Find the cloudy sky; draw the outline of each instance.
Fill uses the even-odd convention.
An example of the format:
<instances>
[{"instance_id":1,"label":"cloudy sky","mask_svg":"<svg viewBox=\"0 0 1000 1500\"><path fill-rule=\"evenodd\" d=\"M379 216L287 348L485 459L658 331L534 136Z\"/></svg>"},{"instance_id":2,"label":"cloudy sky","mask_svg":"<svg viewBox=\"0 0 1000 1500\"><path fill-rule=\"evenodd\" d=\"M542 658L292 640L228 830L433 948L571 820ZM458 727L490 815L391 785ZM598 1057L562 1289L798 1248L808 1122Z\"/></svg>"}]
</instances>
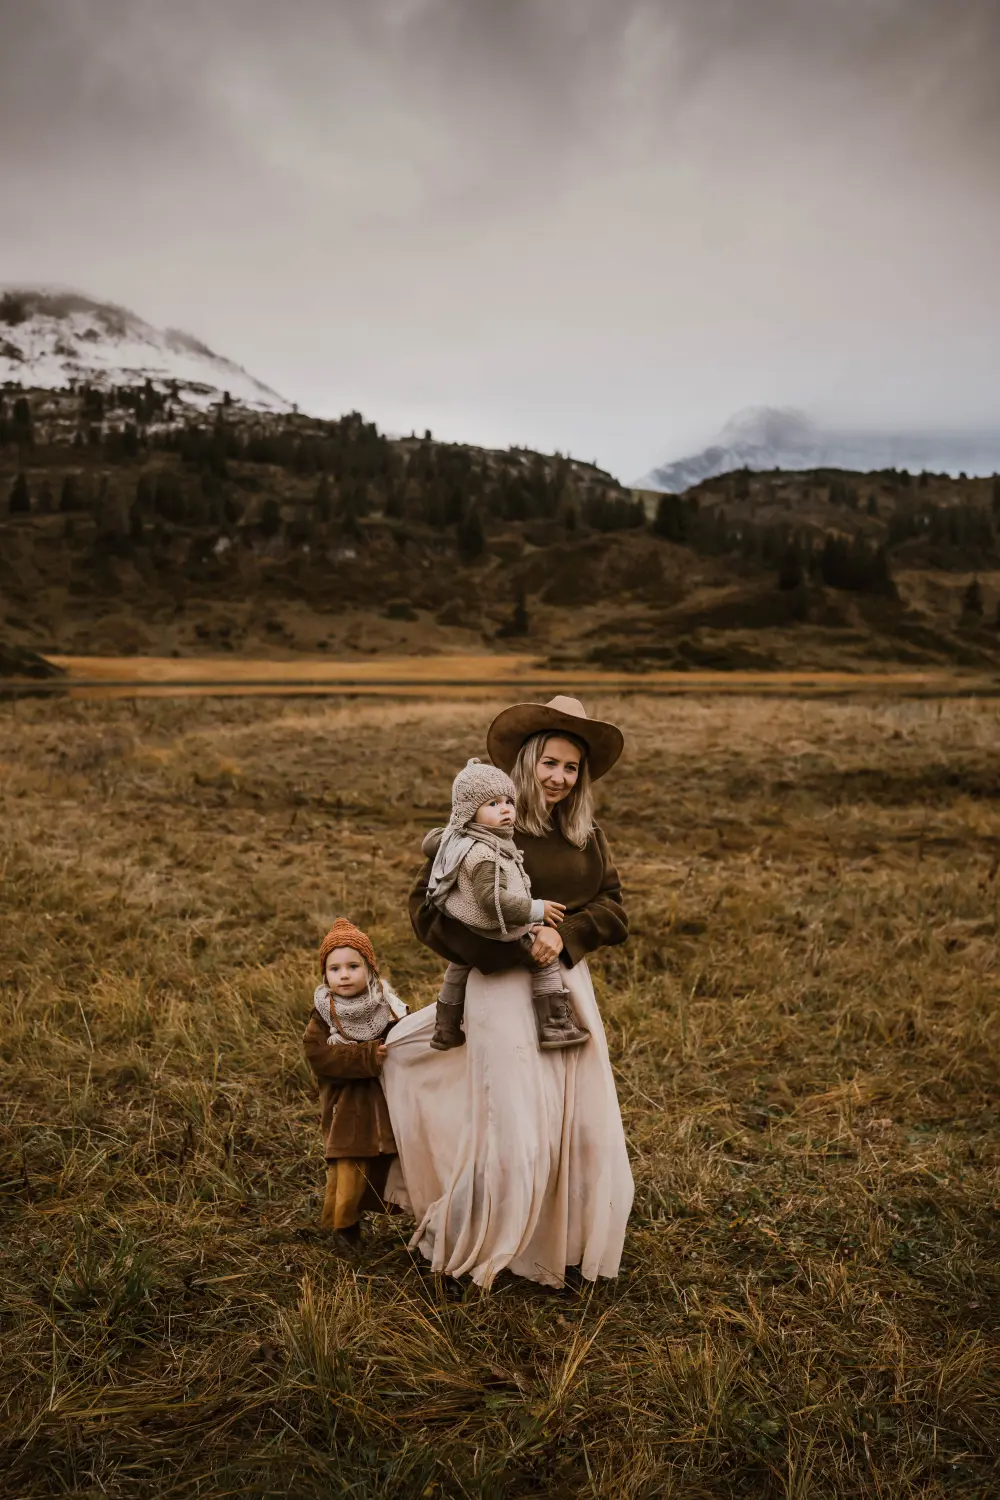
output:
<instances>
[{"instance_id":1,"label":"cloudy sky","mask_svg":"<svg viewBox=\"0 0 1000 1500\"><path fill-rule=\"evenodd\" d=\"M0 0L0 283L68 285L195 334L307 408L329 415L357 407L392 432L429 426L440 436L505 445L511 441L597 459L626 480L703 442L737 409L756 404L796 405L832 422L898 427L982 425L1000 420L1000 12L999 0Z\"/></svg>"}]
</instances>

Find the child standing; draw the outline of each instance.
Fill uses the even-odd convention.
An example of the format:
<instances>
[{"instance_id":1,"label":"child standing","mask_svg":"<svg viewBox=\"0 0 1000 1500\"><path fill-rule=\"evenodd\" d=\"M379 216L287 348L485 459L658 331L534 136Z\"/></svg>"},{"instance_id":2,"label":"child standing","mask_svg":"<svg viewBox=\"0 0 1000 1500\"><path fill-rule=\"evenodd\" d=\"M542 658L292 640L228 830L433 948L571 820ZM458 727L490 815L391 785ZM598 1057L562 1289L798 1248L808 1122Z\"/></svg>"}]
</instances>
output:
<instances>
[{"instance_id":1,"label":"child standing","mask_svg":"<svg viewBox=\"0 0 1000 1500\"><path fill-rule=\"evenodd\" d=\"M397 1149L379 1076L386 1053L385 1036L408 1009L380 976L373 946L368 936L344 918L337 920L320 945L321 982L314 993L314 1009L303 1037L306 1058L319 1083L321 1121L327 1166L325 1197L320 1221L321 1227L337 1230L350 1242L360 1239L362 1210L381 1208L388 1169Z\"/></svg>"},{"instance_id":2,"label":"child standing","mask_svg":"<svg viewBox=\"0 0 1000 1500\"><path fill-rule=\"evenodd\" d=\"M522 856L513 839L517 799L513 783L506 773L473 757L453 781L451 818L446 828L433 830L423 839L423 854L434 859L426 899L480 934L504 940L521 942L527 953L533 943L533 930L543 923L556 928L564 918L566 908L560 903L533 899ZM579 1027L572 1014L559 960L531 967L532 1000L540 1050L556 1050L580 1046L588 1040L589 1032ZM449 963L441 989L431 1047L444 1051L464 1044L463 1019L468 966Z\"/></svg>"}]
</instances>

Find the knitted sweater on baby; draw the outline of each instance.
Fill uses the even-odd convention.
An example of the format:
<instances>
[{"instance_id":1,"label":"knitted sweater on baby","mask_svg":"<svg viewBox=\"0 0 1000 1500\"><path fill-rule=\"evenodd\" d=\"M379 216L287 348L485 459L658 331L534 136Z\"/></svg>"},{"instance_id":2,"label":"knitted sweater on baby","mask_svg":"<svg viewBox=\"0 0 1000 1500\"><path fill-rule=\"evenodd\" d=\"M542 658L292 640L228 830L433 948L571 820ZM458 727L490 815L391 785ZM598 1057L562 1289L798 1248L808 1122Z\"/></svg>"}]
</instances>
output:
<instances>
[{"instance_id":1,"label":"knitted sweater on baby","mask_svg":"<svg viewBox=\"0 0 1000 1500\"><path fill-rule=\"evenodd\" d=\"M541 922L545 916L543 902L532 898L530 885L513 838L491 830L493 837L475 843L458 868L457 879L444 897L441 907L447 914L473 930L489 936L517 937L528 925ZM443 830L437 829L428 834L423 843L423 853L430 858L436 852Z\"/></svg>"}]
</instances>

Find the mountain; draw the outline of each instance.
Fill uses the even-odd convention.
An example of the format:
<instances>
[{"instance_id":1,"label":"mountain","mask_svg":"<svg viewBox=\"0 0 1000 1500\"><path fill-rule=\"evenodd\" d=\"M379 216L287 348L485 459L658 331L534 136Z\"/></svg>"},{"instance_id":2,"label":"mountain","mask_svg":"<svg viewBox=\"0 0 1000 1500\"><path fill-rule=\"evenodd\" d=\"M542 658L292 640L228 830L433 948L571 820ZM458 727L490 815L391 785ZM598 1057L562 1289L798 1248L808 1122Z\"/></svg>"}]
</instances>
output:
<instances>
[{"instance_id":1,"label":"mountain","mask_svg":"<svg viewBox=\"0 0 1000 1500\"><path fill-rule=\"evenodd\" d=\"M124 308L71 293L32 289L12 289L0 295L0 386L15 382L26 388L60 389L79 382L102 388L142 385L148 378L158 390L176 385L179 402L203 410L222 399L226 391L237 404L255 410L282 413L292 411L291 404L235 363L220 356L190 335L173 329L159 330Z\"/></svg>"},{"instance_id":2,"label":"mountain","mask_svg":"<svg viewBox=\"0 0 1000 1500\"><path fill-rule=\"evenodd\" d=\"M694 455L663 463L639 481L636 487L680 494L704 480L745 467L754 471L837 469L868 473L893 469L917 473L924 472L983 477L1000 471L1000 426L985 431L900 433L822 429L797 410L766 408L748 408L729 421L714 443Z\"/></svg>"}]
</instances>

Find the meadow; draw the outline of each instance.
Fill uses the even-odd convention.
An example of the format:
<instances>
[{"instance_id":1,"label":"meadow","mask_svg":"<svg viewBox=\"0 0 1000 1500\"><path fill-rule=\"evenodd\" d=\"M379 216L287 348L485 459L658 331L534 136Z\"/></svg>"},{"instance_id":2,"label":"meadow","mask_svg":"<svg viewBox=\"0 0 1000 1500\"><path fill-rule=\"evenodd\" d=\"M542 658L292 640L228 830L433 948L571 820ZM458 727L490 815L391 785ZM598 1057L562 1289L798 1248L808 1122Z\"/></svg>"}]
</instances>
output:
<instances>
[{"instance_id":1,"label":"meadow","mask_svg":"<svg viewBox=\"0 0 1000 1500\"><path fill-rule=\"evenodd\" d=\"M449 784L501 702L260 699L26 700L0 704L0 1493L13 1497L576 1497L765 1497L989 1498L1000 1492L1000 1130L998 1124L999 703L623 696L587 703L626 729L628 754L601 789L600 817L625 879L633 938L594 961L638 1190L620 1278L556 1294L504 1276L490 1295L433 1277L407 1252L405 1223L380 1216L357 1256L316 1228L323 1174L313 1086L300 1053L320 937L339 912L367 926L398 990L415 1006L432 1001L441 964L411 937L404 905L422 832L446 814Z\"/></svg>"}]
</instances>

